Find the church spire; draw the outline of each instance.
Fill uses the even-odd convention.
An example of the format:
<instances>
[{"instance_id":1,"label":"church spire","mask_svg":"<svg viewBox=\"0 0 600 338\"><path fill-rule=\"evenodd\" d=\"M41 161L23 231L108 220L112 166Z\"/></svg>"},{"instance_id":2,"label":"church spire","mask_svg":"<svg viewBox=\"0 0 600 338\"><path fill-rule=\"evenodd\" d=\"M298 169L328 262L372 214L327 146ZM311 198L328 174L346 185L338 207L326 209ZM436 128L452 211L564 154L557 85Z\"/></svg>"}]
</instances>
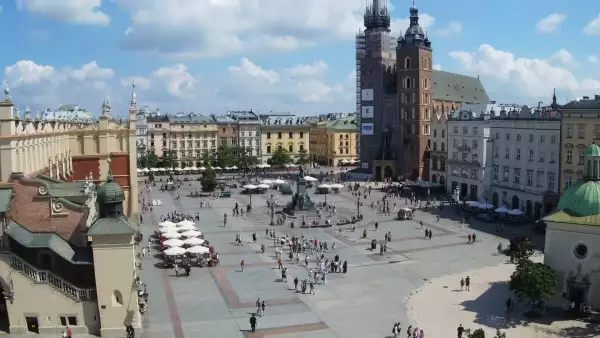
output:
<instances>
[{"instance_id":1,"label":"church spire","mask_svg":"<svg viewBox=\"0 0 600 338\"><path fill-rule=\"evenodd\" d=\"M554 87L553 94L552 103L551 107L553 111L556 111L558 107L556 93L556 91Z\"/></svg>"},{"instance_id":2,"label":"church spire","mask_svg":"<svg viewBox=\"0 0 600 338\"><path fill-rule=\"evenodd\" d=\"M391 17L386 4L381 3L382 0L370 0L371 4L366 6L364 16L364 25L366 29L375 30L384 30L389 32L390 24Z\"/></svg>"},{"instance_id":3,"label":"church spire","mask_svg":"<svg viewBox=\"0 0 600 338\"><path fill-rule=\"evenodd\" d=\"M136 84L134 80L132 83L132 92L130 104L130 110L135 110L137 109L136 104L137 106L136 99Z\"/></svg>"}]
</instances>

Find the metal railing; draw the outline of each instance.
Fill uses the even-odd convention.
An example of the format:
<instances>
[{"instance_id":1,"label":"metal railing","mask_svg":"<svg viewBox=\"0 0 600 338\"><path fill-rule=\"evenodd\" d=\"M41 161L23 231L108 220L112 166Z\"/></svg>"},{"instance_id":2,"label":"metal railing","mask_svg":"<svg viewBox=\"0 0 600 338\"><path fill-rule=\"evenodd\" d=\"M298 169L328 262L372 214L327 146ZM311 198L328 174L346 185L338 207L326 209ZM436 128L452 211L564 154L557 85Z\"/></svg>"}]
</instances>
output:
<instances>
[{"instance_id":1,"label":"metal railing","mask_svg":"<svg viewBox=\"0 0 600 338\"><path fill-rule=\"evenodd\" d=\"M41 284L49 284L62 293L77 301L86 301L97 300L96 289L84 289L77 287L51 272L50 271L38 269L26 262L18 256L11 254L10 257L10 264L12 268L20 272L36 283Z\"/></svg>"}]
</instances>

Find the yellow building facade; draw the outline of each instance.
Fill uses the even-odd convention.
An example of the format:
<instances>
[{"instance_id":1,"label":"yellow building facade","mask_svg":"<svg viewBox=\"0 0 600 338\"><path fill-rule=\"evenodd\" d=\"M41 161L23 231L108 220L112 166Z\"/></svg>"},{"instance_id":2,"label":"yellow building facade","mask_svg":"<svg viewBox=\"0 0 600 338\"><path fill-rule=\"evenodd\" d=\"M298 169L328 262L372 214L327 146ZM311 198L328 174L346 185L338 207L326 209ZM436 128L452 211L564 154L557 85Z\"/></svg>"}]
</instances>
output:
<instances>
[{"instance_id":1,"label":"yellow building facade","mask_svg":"<svg viewBox=\"0 0 600 338\"><path fill-rule=\"evenodd\" d=\"M357 160L357 140L358 134L355 115L351 115L336 119L320 122L311 128L310 138L311 156L312 161L321 165L333 166L335 167L343 165L352 164Z\"/></svg>"},{"instance_id":2,"label":"yellow building facade","mask_svg":"<svg viewBox=\"0 0 600 338\"><path fill-rule=\"evenodd\" d=\"M295 162L299 159L302 152L306 152L306 157L309 158L310 150L309 144L311 127L304 119L296 118L271 118L269 119L263 119L261 127L261 154L260 159L261 163L266 164L273 154L278 149L282 149L288 152L290 156Z\"/></svg>"},{"instance_id":3,"label":"yellow building facade","mask_svg":"<svg viewBox=\"0 0 600 338\"><path fill-rule=\"evenodd\" d=\"M215 120L210 116L188 115L182 116L169 116L170 136L170 150L174 155L179 166L194 166L203 156L204 152L216 153L218 145L217 143L218 137L218 126Z\"/></svg>"},{"instance_id":4,"label":"yellow building facade","mask_svg":"<svg viewBox=\"0 0 600 338\"><path fill-rule=\"evenodd\" d=\"M596 94L595 98L584 97L584 99L568 103L561 108L562 118L561 143L561 147L560 151L561 155L560 192L561 194L572 184L583 178L584 159L584 152L587 146L600 141L600 96Z\"/></svg>"}]
</instances>

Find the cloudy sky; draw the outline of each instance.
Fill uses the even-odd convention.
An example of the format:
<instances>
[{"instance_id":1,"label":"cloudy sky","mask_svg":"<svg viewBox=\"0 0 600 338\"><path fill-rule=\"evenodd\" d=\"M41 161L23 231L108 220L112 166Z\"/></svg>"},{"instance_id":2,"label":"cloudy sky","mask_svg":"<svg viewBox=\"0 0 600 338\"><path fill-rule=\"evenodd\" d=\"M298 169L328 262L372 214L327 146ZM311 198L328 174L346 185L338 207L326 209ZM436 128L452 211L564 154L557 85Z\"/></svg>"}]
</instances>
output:
<instances>
[{"instance_id":1,"label":"cloudy sky","mask_svg":"<svg viewBox=\"0 0 600 338\"><path fill-rule=\"evenodd\" d=\"M205 113L219 113L233 109L251 109L263 111L291 111L304 114L354 110L355 61L354 36L361 27L365 0L3 0L0 21L4 43L0 58L16 104L36 110L73 102L98 113L104 97L110 97L118 114L125 114L133 80L137 82L139 104L167 111L193 111ZM416 2L420 8L422 25L426 28L434 46L434 64L444 70L480 76L492 99L503 102L532 103L549 101L554 87L562 101L600 92L600 1L517 0L493 1L469 0L425 0ZM413 1L391 0L394 34L408 26L408 8Z\"/></svg>"}]
</instances>

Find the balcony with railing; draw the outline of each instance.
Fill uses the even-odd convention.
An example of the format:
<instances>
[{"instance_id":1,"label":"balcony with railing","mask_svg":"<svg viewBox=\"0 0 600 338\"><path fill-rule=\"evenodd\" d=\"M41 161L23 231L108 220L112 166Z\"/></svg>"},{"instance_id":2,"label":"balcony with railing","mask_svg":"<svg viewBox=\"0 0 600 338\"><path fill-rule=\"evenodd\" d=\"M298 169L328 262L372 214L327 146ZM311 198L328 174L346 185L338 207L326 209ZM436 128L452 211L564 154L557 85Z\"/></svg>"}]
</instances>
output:
<instances>
[{"instance_id":1,"label":"balcony with railing","mask_svg":"<svg viewBox=\"0 0 600 338\"><path fill-rule=\"evenodd\" d=\"M10 266L15 270L19 272L37 284L49 284L58 291L76 301L93 301L97 299L96 289L85 289L77 287L51 272L50 271L38 269L14 254L8 254L10 257Z\"/></svg>"}]
</instances>

